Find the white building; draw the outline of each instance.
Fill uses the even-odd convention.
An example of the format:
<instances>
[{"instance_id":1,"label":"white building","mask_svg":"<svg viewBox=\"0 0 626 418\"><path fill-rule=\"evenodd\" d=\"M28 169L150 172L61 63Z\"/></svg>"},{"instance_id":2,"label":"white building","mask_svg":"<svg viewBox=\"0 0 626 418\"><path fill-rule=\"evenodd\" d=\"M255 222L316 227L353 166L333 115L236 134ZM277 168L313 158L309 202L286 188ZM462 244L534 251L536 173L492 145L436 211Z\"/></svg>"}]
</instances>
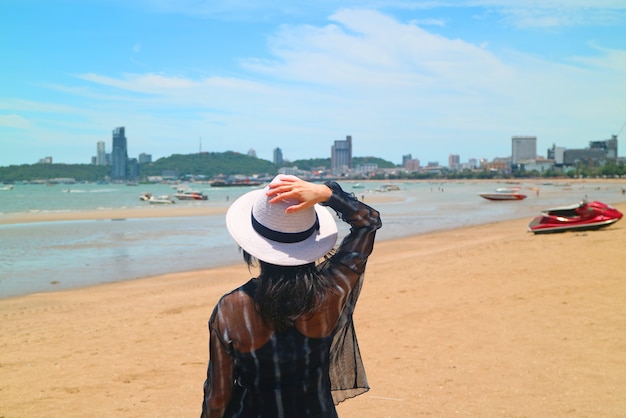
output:
<instances>
[{"instance_id":1,"label":"white building","mask_svg":"<svg viewBox=\"0 0 626 418\"><path fill-rule=\"evenodd\" d=\"M97 143L97 147L96 162L95 160L96 165L101 166L107 165L107 161L105 145L105 141L98 141Z\"/></svg>"},{"instance_id":2,"label":"white building","mask_svg":"<svg viewBox=\"0 0 626 418\"><path fill-rule=\"evenodd\" d=\"M537 157L537 140L536 136L512 136L512 160L511 162L513 165L518 164L523 160L535 160Z\"/></svg>"}]
</instances>

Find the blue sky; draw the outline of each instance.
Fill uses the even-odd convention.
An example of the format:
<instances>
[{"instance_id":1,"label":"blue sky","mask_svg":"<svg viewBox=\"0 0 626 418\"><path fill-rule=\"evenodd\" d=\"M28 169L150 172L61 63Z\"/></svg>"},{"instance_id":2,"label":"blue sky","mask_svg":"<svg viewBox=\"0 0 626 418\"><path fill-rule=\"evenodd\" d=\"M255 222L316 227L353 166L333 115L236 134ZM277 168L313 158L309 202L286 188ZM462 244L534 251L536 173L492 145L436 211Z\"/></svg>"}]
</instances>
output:
<instances>
[{"instance_id":1,"label":"blue sky","mask_svg":"<svg viewBox=\"0 0 626 418\"><path fill-rule=\"evenodd\" d=\"M221 0L3 0L0 6L0 166L33 163L48 155L60 163L89 163L99 141L105 141L110 152L112 129L125 126L130 157L149 152L156 159L171 155L204 151L255 151L260 158L271 160L273 148L280 147L288 160L329 157L332 143L352 135L354 156L378 156L398 164L407 153L423 162L438 161L446 166L449 154L459 154L462 160L510 156L512 135L536 135L540 156L553 144L570 148L585 148L591 140L602 140L619 133L626 121L626 0L433 0L429 1L323 0L313 1Z\"/></svg>"}]
</instances>

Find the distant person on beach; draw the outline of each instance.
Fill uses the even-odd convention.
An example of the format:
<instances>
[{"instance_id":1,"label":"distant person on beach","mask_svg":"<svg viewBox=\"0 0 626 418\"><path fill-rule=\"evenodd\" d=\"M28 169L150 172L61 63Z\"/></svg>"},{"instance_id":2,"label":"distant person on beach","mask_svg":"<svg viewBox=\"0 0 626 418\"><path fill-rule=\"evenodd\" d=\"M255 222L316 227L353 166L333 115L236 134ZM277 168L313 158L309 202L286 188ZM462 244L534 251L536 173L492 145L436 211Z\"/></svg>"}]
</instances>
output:
<instances>
[{"instance_id":1,"label":"distant person on beach","mask_svg":"<svg viewBox=\"0 0 626 418\"><path fill-rule=\"evenodd\" d=\"M235 200L227 212L226 223L230 234L239 245L249 268L258 265L260 275L221 297L209 319L210 341L210 356L204 390L202 417L253 417L262 418L321 417L337 417L335 405L344 400L364 393L369 389L357 342L352 317L360 291L367 260L373 249L376 231L381 227L380 214L345 191L335 182L320 184L310 183L293 176L279 175L264 189L250 192ZM337 225L333 215L324 206L331 207L351 228L337 249L333 250L337 239Z\"/></svg>"}]
</instances>

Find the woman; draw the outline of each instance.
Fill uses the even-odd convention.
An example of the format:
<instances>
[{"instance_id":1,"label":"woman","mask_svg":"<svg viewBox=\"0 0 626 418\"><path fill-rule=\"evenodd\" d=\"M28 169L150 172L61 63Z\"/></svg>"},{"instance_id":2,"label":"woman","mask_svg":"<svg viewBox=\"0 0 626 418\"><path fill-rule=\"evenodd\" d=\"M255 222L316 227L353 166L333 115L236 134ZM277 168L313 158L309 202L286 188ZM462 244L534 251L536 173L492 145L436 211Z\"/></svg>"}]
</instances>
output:
<instances>
[{"instance_id":1,"label":"woman","mask_svg":"<svg viewBox=\"0 0 626 418\"><path fill-rule=\"evenodd\" d=\"M222 297L215 308L209 322L210 336L210 358L204 390L202 417L337 417L335 404L368 391L368 387L353 326L352 318L368 256L372 252L376 230L381 227L379 213L342 190L337 183L314 184L292 176L277 176L266 189L250 192L236 200L228 210L226 221L229 232L241 248L249 267L258 262L260 275ZM338 249L331 254L337 239L337 225L331 213L323 205L332 208L351 228Z\"/></svg>"}]
</instances>

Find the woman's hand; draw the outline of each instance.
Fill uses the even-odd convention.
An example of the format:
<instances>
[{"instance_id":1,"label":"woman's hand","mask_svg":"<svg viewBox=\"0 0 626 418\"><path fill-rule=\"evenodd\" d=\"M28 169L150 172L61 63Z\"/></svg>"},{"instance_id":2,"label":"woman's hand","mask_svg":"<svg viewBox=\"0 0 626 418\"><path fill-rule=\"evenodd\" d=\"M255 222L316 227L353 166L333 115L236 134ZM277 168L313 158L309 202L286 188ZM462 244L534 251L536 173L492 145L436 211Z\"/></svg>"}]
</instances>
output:
<instances>
[{"instance_id":1,"label":"woman's hand","mask_svg":"<svg viewBox=\"0 0 626 418\"><path fill-rule=\"evenodd\" d=\"M276 203L284 199L292 199L301 202L290 206L286 209L286 213L290 213L295 212L309 208L313 206L317 203L325 202L332 196L332 190L324 184L317 184L305 181L295 177L285 177L278 182L270 183L269 190L265 193L269 197L273 197L269 203Z\"/></svg>"}]
</instances>

